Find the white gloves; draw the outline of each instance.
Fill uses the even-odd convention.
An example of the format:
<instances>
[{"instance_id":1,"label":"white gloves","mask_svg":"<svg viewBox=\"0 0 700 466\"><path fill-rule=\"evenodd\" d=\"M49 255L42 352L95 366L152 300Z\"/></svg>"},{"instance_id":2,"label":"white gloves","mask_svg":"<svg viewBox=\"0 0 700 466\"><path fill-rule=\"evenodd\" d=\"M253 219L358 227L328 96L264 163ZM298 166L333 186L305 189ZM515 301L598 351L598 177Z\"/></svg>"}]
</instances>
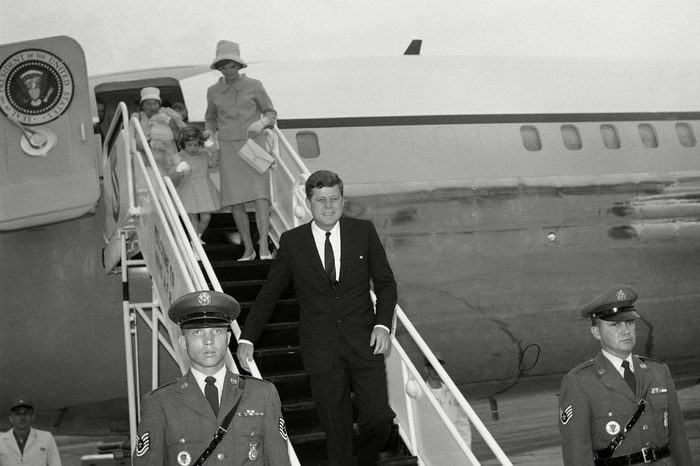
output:
<instances>
[{"instance_id":1,"label":"white gloves","mask_svg":"<svg viewBox=\"0 0 700 466\"><path fill-rule=\"evenodd\" d=\"M266 117L264 116L250 125L247 131L247 136L252 137L256 136L261 133L266 127L271 126L271 121Z\"/></svg>"}]
</instances>

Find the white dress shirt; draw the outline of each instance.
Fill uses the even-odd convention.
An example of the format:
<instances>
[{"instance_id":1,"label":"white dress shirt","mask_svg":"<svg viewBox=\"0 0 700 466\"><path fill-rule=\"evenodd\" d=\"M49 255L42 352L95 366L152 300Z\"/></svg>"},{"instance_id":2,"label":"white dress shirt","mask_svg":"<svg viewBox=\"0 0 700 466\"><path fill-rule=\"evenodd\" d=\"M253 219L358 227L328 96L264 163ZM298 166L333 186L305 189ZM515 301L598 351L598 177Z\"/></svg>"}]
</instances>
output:
<instances>
[{"instance_id":1,"label":"white dress shirt","mask_svg":"<svg viewBox=\"0 0 700 466\"><path fill-rule=\"evenodd\" d=\"M622 366L623 359L619 358L604 350L602 350L603 355L609 360L618 371L623 378L624 376L624 369ZM630 369L634 374L634 367L631 352L626 359L629 364Z\"/></svg>"},{"instance_id":2,"label":"white dress shirt","mask_svg":"<svg viewBox=\"0 0 700 466\"><path fill-rule=\"evenodd\" d=\"M218 391L219 404L221 404L222 395L226 373L226 367L224 364L221 369L215 374L212 376L216 378L215 385ZM205 380L208 376L199 371L192 367L191 371L197 382L203 394L205 394L205 388L206 382Z\"/></svg>"},{"instance_id":3,"label":"white dress shirt","mask_svg":"<svg viewBox=\"0 0 700 466\"><path fill-rule=\"evenodd\" d=\"M335 266L336 280L337 282L339 280L340 268L341 247L339 221L330 230L331 234L329 238L333 250ZM325 264L325 249L326 231L317 226L315 222L312 221L311 227L316 247L320 257L322 264Z\"/></svg>"}]
</instances>

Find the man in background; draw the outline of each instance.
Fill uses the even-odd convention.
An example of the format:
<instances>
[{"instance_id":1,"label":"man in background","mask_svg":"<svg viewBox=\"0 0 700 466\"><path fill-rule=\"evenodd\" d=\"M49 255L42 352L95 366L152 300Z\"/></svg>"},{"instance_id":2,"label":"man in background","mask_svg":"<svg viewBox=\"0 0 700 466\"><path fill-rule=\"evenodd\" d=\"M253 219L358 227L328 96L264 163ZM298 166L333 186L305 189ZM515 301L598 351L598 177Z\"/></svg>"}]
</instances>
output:
<instances>
[{"instance_id":1,"label":"man in background","mask_svg":"<svg viewBox=\"0 0 700 466\"><path fill-rule=\"evenodd\" d=\"M9 421L12 427L9 431L0 434L0 466L61 466L58 449L53 435L49 432L32 428L31 425L35 419L33 402L25 397L21 397L14 400L9 409Z\"/></svg>"}]
</instances>

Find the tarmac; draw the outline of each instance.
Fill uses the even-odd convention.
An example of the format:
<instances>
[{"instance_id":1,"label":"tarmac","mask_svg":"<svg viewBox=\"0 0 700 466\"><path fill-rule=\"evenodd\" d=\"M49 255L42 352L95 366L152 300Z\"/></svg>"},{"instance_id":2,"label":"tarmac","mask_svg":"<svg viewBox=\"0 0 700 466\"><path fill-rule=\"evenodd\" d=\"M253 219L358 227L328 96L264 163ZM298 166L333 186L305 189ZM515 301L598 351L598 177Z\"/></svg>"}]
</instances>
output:
<instances>
[{"instance_id":1,"label":"tarmac","mask_svg":"<svg viewBox=\"0 0 700 466\"><path fill-rule=\"evenodd\" d=\"M563 466L561 451L561 443L558 425L558 402L556 393L551 393L499 399L499 421L491 420L490 404L479 402L473 407L491 433L514 465L551 466ZM684 416L686 430L695 464L700 465L700 385L678 391L679 399ZM474 442L474 451L479 459L491 457L491 459L484 459L481 464L486 466L499 465L500 463L492 457L483 442Z\"/></svg>"},{"instance_id":2,"label":"tarmac","mask_svg":"<svg viewBox=\"0 0 700 466\"><path fill-rule=\"evenodd\" d=\"M523 396L499 398L498 420L492 419L491 406L488 400L474 402L473 407L508 457L513 465L532 466L563 466L560 437L558 427L558 405L556 392ZM684 413L685 423L692 454L696 464L700 464L700 385L679 391L679 400ZM56 436L63 466L81 466L82 455L95 454L105 439L93 437L78 437ZM483 466L495 466L500 463L493 458L485 444L475 434L474 451Z\"/></svg>"}]
</instances>

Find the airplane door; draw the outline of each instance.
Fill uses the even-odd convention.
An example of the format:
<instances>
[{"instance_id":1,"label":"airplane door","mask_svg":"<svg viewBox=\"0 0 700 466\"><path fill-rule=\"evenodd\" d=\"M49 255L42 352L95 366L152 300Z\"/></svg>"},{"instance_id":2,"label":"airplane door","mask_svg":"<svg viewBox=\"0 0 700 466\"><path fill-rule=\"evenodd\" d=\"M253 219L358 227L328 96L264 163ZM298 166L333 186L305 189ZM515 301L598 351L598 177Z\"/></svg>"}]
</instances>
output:
<instances>
[{"instance_id":1,"label":"airplane door","mask_svg":"<svg viewBox=\"0 0 700 466\"><path fill-rule=\"evenodd\" d=\"M71 219L94 211L100 195L95 138L93 134L86 63L82 48L74 39L64 36L59 36L30 41L0 45L0 231L24 228Z\"/></svg>"}]
</instances>

